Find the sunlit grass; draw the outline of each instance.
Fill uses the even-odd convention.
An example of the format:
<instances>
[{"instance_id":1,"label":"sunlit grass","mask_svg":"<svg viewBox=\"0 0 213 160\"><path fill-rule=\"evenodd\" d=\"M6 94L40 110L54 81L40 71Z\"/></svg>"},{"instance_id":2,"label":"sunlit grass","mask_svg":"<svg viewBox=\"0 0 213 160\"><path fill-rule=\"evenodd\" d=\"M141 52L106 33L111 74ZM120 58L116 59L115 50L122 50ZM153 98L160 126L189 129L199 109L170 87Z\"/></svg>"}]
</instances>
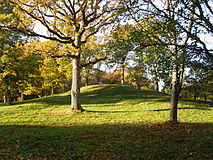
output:
<instances>
[{"instance_id":1,"label":"sunlit grass","mask_svg":"<svg viewBox=\"0 0 213 160\"><path fill-rule=\"evenodd\" d=\"M82 93L81 98L82 106L86 111L82 113L72 113L70 110L70 92L22 102L17 102L11 106L6 106L0 105L0 158L7 159L90 159L188 159L211 159L210 145L209 143L212 138L212 125L213 119L212 112L213 104L195 103L191 101L180 101L178 113L179 124L175 125L164 123L169 120L169 96L164 94L151 91L143 91L137 90L128 86L112 85L95 85L81 88Z\"/></svg>"}]
</instances>

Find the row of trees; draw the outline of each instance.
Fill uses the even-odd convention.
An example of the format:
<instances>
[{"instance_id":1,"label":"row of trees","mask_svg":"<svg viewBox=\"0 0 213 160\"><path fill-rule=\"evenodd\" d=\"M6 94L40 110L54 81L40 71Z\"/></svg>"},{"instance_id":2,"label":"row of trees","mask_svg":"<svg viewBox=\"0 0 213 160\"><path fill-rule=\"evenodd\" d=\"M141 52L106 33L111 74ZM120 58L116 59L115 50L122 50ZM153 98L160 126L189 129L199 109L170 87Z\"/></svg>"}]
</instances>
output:
<instances>
[{"instance_id":1,"label":"row of trees","mask_svg":"<svg viewBox=\"0 0 213 160\"><path fill-rule=\"evenodd\" d=\"M213 2L204 0L191 1L181 0L165 0L161 2L148 0L117 0L113 1L109 0L86 0L82 1L74 0L50 0L44 1L26 0L7 0L1 2L1 11L0 20L1 32L4 32L1 42L4 44L1 50L1 68L0 72L1 76L1 87L5 94L5 100L9 98L14 88L21 88L17 90L22 93L26 93L33 90L41 93L52 87L52 93L57 85L61 88L70 88L66 85L69 80L69 76L72 77L71 96L71 106L72 110L79 111L83 110L80 104L80 96L81 76L85 76L85 82L87 85L91 73L94 73L93 66L100 61L107 60L107 65L116 65L120 68L121 78L121 83L125 85L125 81L139 87L150 82L154 82L156 90L159 90L159 81L163 81L165 85L164 89L171 88L171 95L170 120L177 123L177 110L178 100L183 84L185 93L190 93L195 91L201 94L200 87L206 99L212 95L210 88L212 87L212 50L202 37L206 35L212 37L213 30L212 19L213 12L211 6ZM51 40L42 43L31 39L24 39L25 36L32 37L39 37ZM46 29L44 32L38 32L34 28L40 26ZM97 36L101 31L103 36ZM66 71L72 68L72 73ZM196 98L201 95L193 94ZM208 89L204 90L204 83ZM72 60L72 66L70 66L70 60ZM186 75L186 67L189 71ZM129 80L125 79L125 73ZM81 70L84 70L81 75Z\"/></svg>"}]
</instances>

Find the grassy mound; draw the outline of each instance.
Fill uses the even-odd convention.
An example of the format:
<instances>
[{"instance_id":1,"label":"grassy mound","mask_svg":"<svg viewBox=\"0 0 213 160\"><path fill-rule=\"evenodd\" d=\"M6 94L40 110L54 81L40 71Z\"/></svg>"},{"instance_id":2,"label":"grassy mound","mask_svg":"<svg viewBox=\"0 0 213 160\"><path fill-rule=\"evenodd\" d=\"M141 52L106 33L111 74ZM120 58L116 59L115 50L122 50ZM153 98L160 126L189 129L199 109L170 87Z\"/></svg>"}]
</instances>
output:
<instances>
[{"instance_id":1,"label":"grassy mound","mask_svg":"<svg viewBox=\"0 0 213 160\"><path fill-rule=\"evenodd\" d=\"M10 106L4 106L0 103L0 160L15 159L117 159L212 159L211 146L213 121L212 112L213 105L201 103L196 103L189 101L180 101L178 115L180 123L175 125L164 123L169 120L169 96L159 93L151 91L140 91L128 86L112 85L96 85L82 88L81 100L82 105L86 112L73 114L69 109L70 103L70 93L65 93L28 101L18 102L14 105Z\"/></svg>"}]
</instances>

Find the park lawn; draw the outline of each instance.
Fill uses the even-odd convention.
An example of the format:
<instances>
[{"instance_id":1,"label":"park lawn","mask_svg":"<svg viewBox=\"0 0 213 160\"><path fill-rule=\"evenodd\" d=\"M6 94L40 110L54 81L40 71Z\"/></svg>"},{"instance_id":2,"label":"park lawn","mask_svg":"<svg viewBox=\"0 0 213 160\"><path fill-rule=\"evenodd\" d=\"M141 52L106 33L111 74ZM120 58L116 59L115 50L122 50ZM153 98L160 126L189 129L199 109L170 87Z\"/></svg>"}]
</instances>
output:
<instances>
[{"instance_id":1,"label":"park lawn","mask_svg":"<svg viewBox=\"0 0 213 160\"><path fill-rule=\"evenodd\" d=\"M178 113L179 124L174 124L168 123L169 117L169 96L159 93L153 91L137 90L128 86L114 85L95 85L81 88L82 96L81 100L83 108L87 111L81 113L72 113L69 108L70 106L70 93L59 94L32 100L21 102L17 102L11 106L5 106L0 103L0 160L20 159L42 159L51 159L55 160L60 159L71 159L75 160L80 159L95 159L99 160L106 159L168 159L184 159L194 160L213 159L213 146L212 142L213 136L213 127L212 104L198 103L184 100L180 101Z\"/></svg>"}]
</instances>

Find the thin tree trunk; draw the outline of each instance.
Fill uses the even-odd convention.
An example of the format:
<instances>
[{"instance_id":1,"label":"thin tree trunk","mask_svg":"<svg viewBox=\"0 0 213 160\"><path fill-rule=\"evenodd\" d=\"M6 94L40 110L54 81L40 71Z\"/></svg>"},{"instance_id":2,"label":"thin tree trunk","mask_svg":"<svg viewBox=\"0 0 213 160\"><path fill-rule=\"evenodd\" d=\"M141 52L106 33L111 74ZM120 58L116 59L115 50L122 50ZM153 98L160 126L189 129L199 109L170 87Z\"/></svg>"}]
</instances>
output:
<instances>
[{"instance_id":1,"label":"thin tree trunk","mask_svg":"<svg viewBox=\"0 0 213 160\"><path fill-rule=\"evenodd\" d=\"M159 87L158 80L156 80L155 84L156 82L156 91L159 92Z\"/></svg>"},{"instance_id":2,"label":"thin tree trunk","mask_svg":"<svg viewBox=\"0 0 213 160\"><path fill-rule=\"evenodd\" d=\"M89 69L88 71L85 67L86 76L85 81L86 79L85 83L85 86L89 86Z\"/></svg>"},{"instance_id":3,"label":"thin tree trunk","mask_svg":"<svg viewBox=\"0 0 213 160\"><path fill-rule=\"evenodd\" d=\"M6 104L7 100L7 96L5 91L4 93L4 104Z\"/></svg>"},{"instance_id":4,"label":"thin tree trunk","mask_svg":"<svg viewBox=\"0 0 213 160\"><path fill-rule=\"evenodd\" d=\"M204 102L207 103L207 96L208 95L204 94Z\"/></svg>"},{"instance_id":5,"label":"thin tree trunk","mask_svg":"<svg viewBox=\"0 0 213 160\"><path fill-rule=\"evenodd\" d=\"M178 77L177 73L178 75L177 69L178 69L176 65L173 69L172 76L172 85L171 96L170 111L170 121L173 122L177 122L177 114L178 98L178 92L179 94L178 87Z\"/></svg>"},{"instance_id":6,"label":"thin tree trunk","mask_svg":"<svg viewBox=\"0 0 213 160\"><path fill-rule=\"evenodd\" d=\"M178 74L179 74L179 67L177 63L178 57L178 53L177 46L172 46L171 49L171 53L173 54L172 59L173 62L172 67L172 76L171 87L172 87L171 91L171 95L170 110L170 122L176 123L177 121L177 114L178 104L179 90L179 86L180 78ZM177 33L173 33L174 40L173 38L172 42L177 43L176 34Z\"/></svg>"},{"instance_id":7,"label":"thin tree trunk","mask_svg":"<svg viewBox=\"0 0 213 160\"><path fill-rule=\"evenodd\" d=\"M126 67L122 66L122 71L121 84L124 85L125 83L125 68Z\"/></svg>"},{"instance_id":8,"label":"thin tree trunk","mask_svg":"<svg viewBox=\"0 0 213 160\"><path fill-rule=\"evenodd\" d=\"M198 88L194 87L194 101L198 100L197 99L198 94L197 89Z\"/></svg>"},{"instance_id":9,"label":"thin tree trunk","mask_svg":"<svg viewBox=\"0 0 213 160\"><path fill-rule=\"evenodd\" d=\"M178 97L180 94L183 82L183 79L185 67L185 63L183 63L181 68L179 72L178 79Z\"/></svg>"},{"instance_id":10,"label":"thin tree trunk","mask_svg":"<svg viewBox=\"0 0 213 160\"><path fill-rule=\"evenodd\" d=\"M5 99L4 100L6 105L11 105L12 104L11 95L10 91L8 90L6 91L4 97L5 95Z\"/></svg>"},{"instance_id":11,"label":"thin tree trunk","mask_svg":"<svg viewBox=\"0 0 213 160\"><path fill-rule=\"evenodd\" d=\"M76 111L82 111L82 108L80 104L80 57L75 57L77 58L73 58L72 67L73 65L72 72L72 81L71 98L71 110Z\"/></svg>"},{"instance_id":12,"label":"thin tree trunk","mask_svg":"<svg viewBox=\"0 0 213 160\"><path fill-rule=\"evenodd\" d=\"M87 75L86 77L85 80L86 78L85 86L89 86L89 77Z\"/></svg>"},{"instance_id":13,"label":"thin tree trunk","mask_svg":"<svg viewBox=\"0 0 213 160\"><path fill-rule=\"evenodd\" d=\"M194 93L194 101L198 100L197 99L196 93Z\"/></svg>"},{"instance_id":14,"label":"thin tree trunk","mask_svg":"<svg viewBox=\"0 0 213 160\"><path fill-rule=\"evenodd\" d=\"M159 82L159 79L158 79L157 67L155 63L153 67L154 68L154 75L155 75L155 78L154 81L155 81L156 88L155 88L157 92L159 92L159 83L158 83ZM156 63L156 62L155 62Z\"/></svg>"},{"instance_id":15,"label":"thin tree trunk","mask_svg":"<svg viewBox=\"0 0 213 160\"><path fill-rule=\"evenodd\" d=\"M55 90L53 86L52 86L51 90L51 94L52 96L55 92Z\"/></svg>"},{"instance_id":16,"label":"thin tree trunk","mask_svg":"<svg viewBox=\"0 0 213 160\"><path fill-rule=\"evenodd\" d=\"M21 93L21 98L20 96L22 102L23 101L25 100L24 95L25 94Z\"/></svg>"},{"instance_id":17,"label":"thin tree trunk","mask_svg":"<svg viewBox=\"0 0 213 160\"><path fill-rule=\"evenodd\" d=\"M175 122L176 124L177 120L177 116L178 102L179 97L181 90L182 84L183 80L182 82L183 77L184 67L182 67L182 69L179 74L178 72L179 70L179 66L177 64L173 64L172 79L172 87L171 96L170 113L170 120L171 122ZM174 58L175 60L175 57Z\"/></svg>"}]
</instances>

